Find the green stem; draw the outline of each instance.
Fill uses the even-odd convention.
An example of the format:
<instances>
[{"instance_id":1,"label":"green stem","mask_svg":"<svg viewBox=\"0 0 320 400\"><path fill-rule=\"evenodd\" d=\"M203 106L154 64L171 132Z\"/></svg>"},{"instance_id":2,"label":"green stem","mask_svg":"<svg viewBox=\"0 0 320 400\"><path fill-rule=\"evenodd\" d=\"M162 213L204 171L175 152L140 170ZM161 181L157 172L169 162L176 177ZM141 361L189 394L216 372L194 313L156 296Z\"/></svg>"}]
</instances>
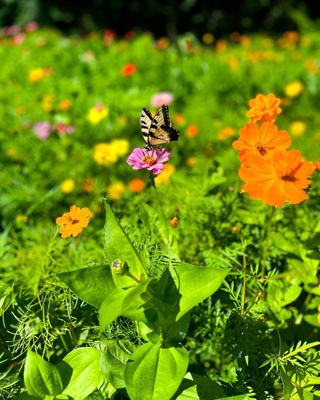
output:
<instances>
[{"instance_id":1,"label":"green stem","mask_svg":"<svg viewBox=\"0 0 320 400\"><path fill-rule=\"evenodd\" d=\"M263 237L262 242L262 256L261 261L262 269L261 273L262 277L264 276L266 271L267 265L267 257L269 249L270 241L269 237L275 213L275 207L271 207L270 211L267 215L268 221L267 219L267 224Z\"/></svg>"},{"instance_id":2,"label":"green stem","mask_svg":"<svg viewBox=\"0 0 320 400\"><path fill-rule=\"evenodd\" d=\"M246 257L244 254L243 259L243 265L242 263L243 269L242 267L243 277L242 291L241 300L241 315L244 315L245 313L245 306L246 288L246 278L247 266Z\"/></svg>"}]
</instances>

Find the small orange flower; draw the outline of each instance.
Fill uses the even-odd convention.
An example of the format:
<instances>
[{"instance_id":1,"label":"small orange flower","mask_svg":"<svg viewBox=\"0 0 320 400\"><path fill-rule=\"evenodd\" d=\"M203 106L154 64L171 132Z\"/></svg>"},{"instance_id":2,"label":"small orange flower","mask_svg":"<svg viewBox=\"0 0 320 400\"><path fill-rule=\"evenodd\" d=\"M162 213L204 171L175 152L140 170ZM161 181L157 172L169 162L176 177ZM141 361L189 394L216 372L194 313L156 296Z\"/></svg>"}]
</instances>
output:
<instances>
[{"instance_id":1,"label":"small orange flower","mask_svg":"<svg viewBox=\"0 0 320 400\"><path fill-rule=\"evenodd\" d=\"M134 178L129 182L129 186L128 184L130 190L136 193L138 193L140 192L144 189L145 185L144 181L138 178Z\"/></svg>"},{"instance_id":2,"label":"small orange flower","mask_svg":"<svg viewBox=\"0 0 320 400\"><path fill-rule=\"evenodd\" d=\"M198 126L194 124L190 124L186 129L186 136L189 137L194 137L198 135L199 134L199 130Z\"/></svg>"},{"instance_id":3,"label":"small orange flower","mask_svg":"<svg viewBox=\"0 0 320 400\"><path fill-rule=\"evenodd\" d=\"M121 70L121 74L124 76L130 76L136 73L137 68L135 64L131 63L124 65Z\"/></svg>"},{"instance_id":4,"label":"small orange flower","mask_svg":"<svg viewBox=\"0 0 320 400\"><path fill-rule=\"evenodd\" d=\"M70 100L66 99L62 99L64 100L61 100L58 106L58 109L62 111L68 111L72 104Z\"/></svg>"},{"instance_id":5,"label":"small orange flower","mask_svg":"<svg viewBox=\"0 0 320 400\"><path fill-rule=\"evenodd\" d=\"M217 138L220 140L225 140L230 137L232 137L235 133L235 129L234 129L230 127L226 127L222 129L218 132Z\"/></svg>"},{"instance_id":6,"label":"small orange flower","mask_svg":"<svg viewBox=\"0 0 320 400\"><path fill-rule=\"evenodd\" d=\"M79 235L82 231L87 226L92 215L91 211L87 208L80 208L75 205L72 205L69 212L64 213L61 217L56 218L56 224L60 226L59 232L62 238L65 238L71 236L75 237Z\"/></svg>"},{"instance_id":7,"label":"small orange flower","mask_svg":"<svg viewBox=\"0 0 320 400\"><path fill-rule=\"evenodd\" d=\"M86 178L83 182L82 186L82 190L88 193L93 191L94 189L94 179L90 177Z\"/></svg>"},{"instance_id":8,"label":"small orange flower","mask_svg":"<svg viewBox=\"0 0 320 400\"><path fill-rule=\"evenodd\" d=\"M247 115L251 120L252 123L262 122L269 121L274 122L277 116L277 115L281 113L281 108L279 107L281 100L271 93L266 96L262 94L258 94L254 99L249 100L250 109L247 114Z\"/></svg>"},{"instance_id":9,"label":"small orange flower","mask_svg":"<svg viewBox=\"0 0 320 400\"><path fill-rule=\"evenodd\" d=\"M298 150L292 150L288 151L280 150L274 153L271 160L267 160L257 157L252 161L250 167L242 166L239 171L239 176L245 183L243 190L248 193L250 197L264 201L266 204L280 207L284 205L286 201L292 204L297 204L305 200L308 196L304 191L312 181L309 178L314 170L314 163L305 161Z\"/></svg>"},{"instance_id":10,"label":"small orange flower","mask_svg":"<svg viewBox=\"0 0 320 400\"><path fill-rule=\"evenodd\" d=\"M248 165L253 157L258 156L264 159L269 159L274 151L287 149L291 144L291 140L287 131L279 131L276 125L270 122L265 122L259 126L252 124L245 125L240 131L240 135L239 139L233 142L233 148L240 150L239 157L240 161L245 164Z\"/></svg>"}]
</instances>

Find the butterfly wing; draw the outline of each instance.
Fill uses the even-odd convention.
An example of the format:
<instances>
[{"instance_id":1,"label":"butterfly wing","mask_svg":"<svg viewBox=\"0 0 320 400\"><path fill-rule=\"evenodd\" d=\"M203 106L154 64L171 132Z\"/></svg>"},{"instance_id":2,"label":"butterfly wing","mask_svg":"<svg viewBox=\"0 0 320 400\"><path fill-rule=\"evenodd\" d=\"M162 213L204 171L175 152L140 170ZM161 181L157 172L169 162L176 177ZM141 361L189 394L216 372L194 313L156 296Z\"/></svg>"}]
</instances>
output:
<instances>
[{"instance_id":1,"label":"butterfly wing","mask_svg":"<svg viewBox=\"0 0 320 400\"><path fill-rule=\"evenodd\" d=\"M140 122L141 132L144 140L149 146L149 133L153 120L153 118L149 110L148 110L144 108L143 107L140 118Z\"/></svg>"},{"instance_id":2,"label":"butterfly wing","mask_svg":"<svg viewBox=\"0 0 320 400\"><path fill-rule=\"evenodd\" d=\"M168 106L163 105L159 110L153 119L149 130L148 145L155 146L171 142L172 141L178 140L179 134L177 130L172 127L172 124L169 118Z\"/></svg>"}]
</instances>

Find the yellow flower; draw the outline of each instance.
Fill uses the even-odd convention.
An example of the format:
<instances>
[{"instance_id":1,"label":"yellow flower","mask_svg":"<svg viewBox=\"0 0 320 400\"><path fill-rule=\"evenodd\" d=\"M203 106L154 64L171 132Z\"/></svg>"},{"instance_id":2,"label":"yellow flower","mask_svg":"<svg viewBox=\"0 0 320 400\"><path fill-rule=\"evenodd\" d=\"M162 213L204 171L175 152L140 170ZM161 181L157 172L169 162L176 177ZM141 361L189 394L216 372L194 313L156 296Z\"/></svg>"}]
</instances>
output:
<instances>
[{"instance_id":1,"label":"yellow flower","mask_svg":"<svg viewBox=\"0 0 320 400\"><path fill-rule=\"evenodd\" d=\"M46 73L45 69L41 68L37 68L30 70L28 74L28 79L32 82L34 83L39 81L43 79L46 75Z\"/></svg>"},{"instance_id":2,"label":"yellow flower","mask_svg":"<svg viewBox=\"0 0 320 400\"><path fill-rule=\"evenodd\" d=\"M169 164L165 164L162 173L157 176L156 176L154 180L156 185L167 183L174 172L175 171L175 167L173 165Z\"/></svg>"},{"instance_id":3,"label":"yellow flower","mask_svg":"<svg viewBox=\"0 0 320 400\"><path fill-rule=\"evenodd\" d=\"M304 87L302 83L300 81L296 80L286 85L284 89L286 96L291 98L296 97L303 91Z\"/></svg>"},{"instance_id":4,"label":"yellow flower","mask_svg":"<svg viewBox=\"0 0 320 400\"><path fill-rule=\"evenodd\" d=\"M111 200L120 200L123 196L126 190L126 188L123 182L119 181L109 185L107 188L107 192L108 196Z\"/></svg>"},{"instance_id":5,"label":"yellow flower","mask_svg":"<svg viewBox=\"0 0 320 400\"><path fill-rule=\"evenodd\" d=\"M116 150L115 152L115 146L109 143L100 143L95 146L93 158L98 164L107 166L115 163L118 159L118 154Z\"/></svg>"},{"instance_id":6,"label":"yellow flower","mask_svg":"<svg viewBox=\"0 0 320 400\"><path fill-rule=\"evenodd\" d=\"M54 96L51 94L47 94L43 96L42 101L42 107L44 111L49 112L52 110L53 106Z\"/></svg>"},{"instance_id":7,"label":"yellow flower","mask_svg":"<svg viewBox=\"0 0 320 400\"><path fill-rule=\"evenodd\" d=\"M15 110L18 115L24 115L26 112L26 108L23 106L17 106Z\"/></svg>"},{"instance_id":8,"label":"yellow flower","mask_svg":"<svg viewBox=\"0 0 320 400\"><path fill-rule=\"evenodd\" d=\"M290 133L294 136L301 136L305 133L306 127L306 123L302 121L293 121L290 125L289 129Z\"/></svg>"},{"instance_id":9,"label":"yellow flower","mask_svg":"<svg viewBox=\"0 0 320 400\"><path fill-rule=\"evenodd\" d=\"M102 104L100 102L93 107L91 108L90 109L87 115L87 118L90 123L94 125L99 123L101 121L108 116L109 112L109 109Z\"/></svg>"},{"instance_id":10,"label":"yellow flower","mask_svg":"<svg viewBox=\"0 0 320 400\"><path fill-rule=\"evenodd\" d=\"M16 222L19 223L26 223L28 220L28 216L23 214L17 214L15 218Z\"/></svg>"},{"instance_id":11,"label":"yellow flower","mask_svg":"<svg viewBox=\"0 0 320 400\"><path fill-rule=\"evenodd\" d=\"M207 45L209 45L213 43L214 41L214 36L210 33L205 33L204 35L203 33L202 39L203 43Z\"/></svg>"},{"instance_id":12,"label":"yellow flower","mask_svg":"<svg viewBox=\"0 0 320 400\"><path fill-rule=\"evenodd\" d=\"M62 192L67 194L72 192L73 191L75 187L75 183L73 179L66 179L60 184L60 188Z\"/></svg>"},{"instance_id":13,"label":"yellow flower","mask_svg":"<svg viewBox=\"0 0 320 400\"><path fill-rule=\"evenodd\" d=\"M199 162L198 161L196 157L189 157L186 161L186 165L191 168L195 166L197 166L195 165Z\"/></svg>"},{"instance_id":14,"label":"yellow flower","mask_svg":"<svg viewBox=\"0 0 320 400\"><path fill-rule=\"evenodd\" d=\"M226 60L231 70L235 70L239 69L240 63L236 57L232 56L231 56Z\"/></svg>"},{"instance_id":15,"label":"yellow flower","mask_svg":"<svg viewBox=\"0 0 320 400\"><path fill-rule=\"evenodd\" d=\"M128 122L128 120L126 116L124 115L120 115L117 119L118 124L122 127L126 126Z\"/></svg>"},{"instance_id":16,"label":"yellow flower","mask_svg":"<svg viewBox=\"0 0 320 400\"><path fill-rule=\"evenodd\" d=\"M111 144L113 148L114 153L119 157L127 154L129 150L129 143L127 140L123 139L116 139L112 141Z\"/></svg>"},{"instance_id":17,"label":"yellow flower","mask_svg":"<svg viewBox=\"0 0 320 400\"><path fill-rule=\"evenodd\" d=\"M12 157L14 157L16 154L16 149L12 147L11 147L7 149L6 152L7 156Z\"/></svg>"}]
</instances>

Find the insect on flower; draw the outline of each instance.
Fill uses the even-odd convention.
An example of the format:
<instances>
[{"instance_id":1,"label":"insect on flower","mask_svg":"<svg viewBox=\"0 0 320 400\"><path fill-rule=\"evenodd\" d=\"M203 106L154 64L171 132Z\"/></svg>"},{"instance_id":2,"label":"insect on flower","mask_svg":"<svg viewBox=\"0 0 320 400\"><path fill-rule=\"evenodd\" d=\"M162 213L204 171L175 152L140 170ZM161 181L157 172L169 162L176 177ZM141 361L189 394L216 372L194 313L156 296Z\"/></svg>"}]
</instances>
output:
<instances>
[{"instance_id":1,"label":"insect on flower","mask_svg":"<svg viewBox=\"0 0 320 400\"><path fill-rule=\"evenodd\" d=\"M152 115L148 109L143 108L141 113L140 120L140 124L142 136L148 148L178 140L179 136L178 130L174 129L170 120L169 115L169 111L168 106L162 105L154 117Z\"/></svg>"}]
</instances>

